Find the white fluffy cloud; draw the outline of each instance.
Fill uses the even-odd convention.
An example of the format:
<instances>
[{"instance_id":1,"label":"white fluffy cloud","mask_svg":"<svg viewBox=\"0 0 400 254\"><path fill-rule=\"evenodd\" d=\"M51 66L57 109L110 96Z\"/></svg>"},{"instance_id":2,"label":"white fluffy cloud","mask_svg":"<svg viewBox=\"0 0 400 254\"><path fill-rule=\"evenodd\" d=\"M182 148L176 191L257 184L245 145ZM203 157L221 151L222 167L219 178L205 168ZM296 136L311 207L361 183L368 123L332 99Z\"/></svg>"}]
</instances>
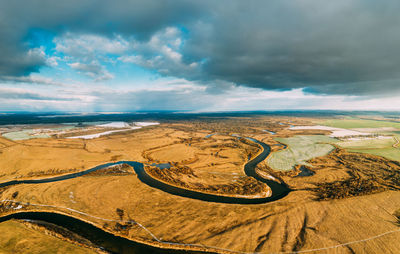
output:
<instances>
[{"instance_id":1,"label":"white fluffy cloud","mask_svg":"<svg viewBox=\"0 0 400 254\"><path fill-rule=\"evenodd\" d=\"M105 36L90 34L76 34L68 32L54 39L54 43L56 44L55 50L64 55L64 59L70 67L78 72L91 78L95 81L103 81L112 79L115 76L107 70L105 63L112 61L108 54L119 55L129 50L129 43L120 36L114 36L112 39Z\"/></svg>"},{"instance_id":2,"label":"white fluffy cloud","mask_svg":"<svg viewBox=\"0 0 400 254\"><path fill-rule=\"evenodd\" d=\"M69 32L53 39L56 45L55 49L60 53L65 55L64 60L67 61L69 66L75 70L92 78L97 81L110 79L114 76L106 69L105 64L111 62L120 61L124 63L133 64L149 69L155 70L164 75L191 76L199 75L199 63L195 62L184 62L183 57L180 51L184 41L182 32L177 27L168 27L151 36L148 40L138 40L133 37L124 37L120 35L116 35L111 38L104 36L89 34L76 34Z\"/></svg>"},{"instance_id":3,"label":"white fluffy cloud","mask_svg":"<svg viewBox=\"0 0 400 254\"><path fill-rule=\"evenodd\" d=\"M97 35L91 34L76 34L69 32L61 36L54 39L54 43L56 44L56 50L70 56L82 58L86 58L90 60L95 59L97 54L120 54L125 52L129 47L129 43L120 36L116 36L112 38L108 38L104 36Z\"/></svg>"},{"instance_id":4,"label":"white fluffy cloud","mask_svg":"<svg viewBox=\"0 0 400 254\"><path fill-rule=\"evenodd\" d=\"M152 35L148 41L130 40L131 46L130 51L127 51L126 54L117 59L123 62L136 64L143 67L156 70L160 73L164 75L192 77L198 77L200 73L199 67L200 63L191 61L185 62L182 53L180 52L184 44L184 40L182 32L177 27L168 27Z\"/></svg>"}]
</instances>

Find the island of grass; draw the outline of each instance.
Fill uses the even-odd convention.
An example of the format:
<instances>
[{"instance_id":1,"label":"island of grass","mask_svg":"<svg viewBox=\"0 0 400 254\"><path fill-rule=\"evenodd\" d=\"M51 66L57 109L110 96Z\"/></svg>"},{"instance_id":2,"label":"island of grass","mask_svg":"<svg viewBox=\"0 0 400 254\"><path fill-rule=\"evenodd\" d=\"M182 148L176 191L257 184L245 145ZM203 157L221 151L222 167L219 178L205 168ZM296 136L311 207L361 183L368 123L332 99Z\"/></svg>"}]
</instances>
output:
<instances>
[{"instance_id":1,"label":"island of grass","mask_svg":"<svg viewBox=\"0 0 400 254\"><path fill-rule=\"evenodd\" d=\"M267 162L270 167L276 170L285 171L292 170L297 165L307 165L307 161L313 158L323 156L329 153L336 148L330 143L335 143L339 141L337 139L322 135L301 135L288 138L275 138L275 140L288 146L284 149L273 153L268 157Z\"/></svg>"}]
</instances>

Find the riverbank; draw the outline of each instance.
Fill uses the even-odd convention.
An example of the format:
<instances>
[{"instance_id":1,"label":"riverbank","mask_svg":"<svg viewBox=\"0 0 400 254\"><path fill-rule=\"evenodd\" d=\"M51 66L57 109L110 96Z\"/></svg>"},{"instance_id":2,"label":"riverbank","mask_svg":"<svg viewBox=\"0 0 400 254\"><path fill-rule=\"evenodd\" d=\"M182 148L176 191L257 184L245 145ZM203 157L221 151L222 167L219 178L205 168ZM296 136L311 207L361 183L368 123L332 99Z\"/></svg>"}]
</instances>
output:
<instances>
[{"instance_id":1,"label":"riverbank","mask_svg":"<svg viewBox=\"0 0 400 254\"><path fill-rule=\"evenodd\" d=\"M41 210L32 209L28 211L1 214L0 223L12 219L38 220L54 224L62 227L88 240L104 250L114 253L198 253L213 253L217 251L222 254L223 252L217 248L204 246L193 244L183 244L171 242L165 242L152 235L154 241L148 241L141 239L129 239L125 236L109 230L99 227L96 223L73 215L69 213L58 211L57 212L45 209ZM124 223L124 221L113 220L109 219L102 219L106 221L118 223ZM137 225L137 223L133 221L129 221L130 224Z\"/></svg>"}]
</instances>

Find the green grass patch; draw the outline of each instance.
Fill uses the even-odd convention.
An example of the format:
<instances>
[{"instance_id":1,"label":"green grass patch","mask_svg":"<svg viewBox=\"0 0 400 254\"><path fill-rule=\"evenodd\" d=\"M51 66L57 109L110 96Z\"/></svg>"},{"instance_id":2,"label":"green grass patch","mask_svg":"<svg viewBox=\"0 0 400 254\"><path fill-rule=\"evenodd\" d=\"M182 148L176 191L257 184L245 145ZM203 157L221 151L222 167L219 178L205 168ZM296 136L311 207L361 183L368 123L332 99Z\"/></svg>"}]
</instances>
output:
<instances>
[{"instance_id":1,"label":"green grass patch","mask_svg":"<svg viewBox=\"0 0 400 254\"><path fill-rule=\"evenodd\" d=\"M329 119L331 120L326 120L319 123L322 125L324 125L333 127L349 129L354 128L377 128L388 127L399 128L400 130L400 123L398 122L384 121L372 120L350 119Z\"/></svg>"},{"instance_id":2,"label":"green grass patch","mask_svg":"<svg viewBox=\"0 0 400 254\"><path fill-rule=\"evenodd\" d=\"M306 161L307 161L313 158L323 156L335 149L336 148L329 143L335 143L339 140L322 135L312 135L310 136L296 136L288 138L276 138L275 140L287 145L287 149L272 153L268 159L267 162L270 167L276 170L287 171L292 170L294 166L299 165L306 165Z\"/></svg>"},{"instance_id":3,"label":"green grass patch","mask_svg":"<svg viewBox=\"0 0 400 254\"><path fill-rule=\"evenodd\" d=\"M392 160L400 161L400 146L396 148L393 147L393 144L397 143L394 137L390 139L376 139L360 140L356 140L342 141L337 143L337 145L345 149L350 152L364 153L369 154L380 156Z\"/></svg>"},{"instance_id":4,"label":"green grass patch","mask_svg":"<svg viewBox=\"0 0 400 254\"><path fill-rule=\"evenodd\" d=\"M386 158L390 160L400 161L400 148L396 148L390 147L392 148L376 149L346 149L350 152L353 152L370 154L380 156Z\"/></svg>"},{"instance_id":5,"label":"green grass patch","mask_svg":"<svg viewBox=\"0 0 400 254\"><path fill-rule=\"evenodd\" d=\"M394 138L386 139L379 139L374 139L354 140L342 141L337 143L340 147L348 149L380 149L389 148L393 146L396 142Z\"/></svg>"}]
</instances>

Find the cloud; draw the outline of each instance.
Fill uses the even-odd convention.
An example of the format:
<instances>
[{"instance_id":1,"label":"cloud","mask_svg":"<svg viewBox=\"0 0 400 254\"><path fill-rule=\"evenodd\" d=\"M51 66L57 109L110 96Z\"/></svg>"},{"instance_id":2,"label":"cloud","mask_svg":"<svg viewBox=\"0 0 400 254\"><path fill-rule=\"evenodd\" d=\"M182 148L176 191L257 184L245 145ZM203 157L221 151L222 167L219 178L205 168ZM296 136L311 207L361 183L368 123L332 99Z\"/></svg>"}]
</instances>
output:
<instances>
[{"instance_id":1,"label":"cloud","mask_svg":"<svg viewBox=\"0 0 400 254\"><path fill-rule=\"evenodd\" d=\"M126 52L126 54L118 58L118 60L127 63L131 63L150 69L155 70L161 74L167 76L176 76L196 80L200 79L199 63L193 62L184 62L182 53L180 52L185 40L182 31L175 27L167 27L164 29L157 32L146 41L139 41L132 38L130 42L130 50Z\"/></svg>"},{"instance_id":2,"label":"cloud","mask_svg":"<svg viewBox=\"0 0 400 254\"><path fill-rule=\"evenodd\" d=\"M129 43L120 36L116 36L112 38L107 37L93 34L76 34L69 32L67 33L55 38L54 42L56 45L55 49L59 52L61 52L69 56L83 59L89 61L95 60L98 54L119 54L123 53L128 50Z\"/></svg>"},{"instance_id":3,"label":"cloud","mask_svg":"<svg viewBox=\"0 0 400 254\"><path fill-rule=\"evenodd\" d=\"M140 41L134 36L126 36L116 35L110 38L104 35L100 35L76 33L69 32L60 36L54 37L55 50L64 55L64 61L69 62L68 65L72 68L87 76L94 78L97 81L111 79L113 76L106 70L105 63L114 63L118 60L124 63L131 63L148 69L155 70L159 73L166 76L172 75L175 76L194 77L198 72L198 63L184 63L182 60L182 55L179 51L183 43L182 33L177 27L167 27L153 34L148 40Z\"/></svg>"},{"instance_id":4,"label":"cloud","mask_svg":"<svg viewBox=\"0 0 400 254\"><path fill-rule=\"evenodd\" d=\"M344 83L334 83L323 85L311 85L303 90L307 93L316 94L322 94L353 95L357 95L366 97L370 96L389 97L395 94L400 92L400 79L395 79L389 80L381 79L383 80L365 81L354 82Z\"/></svg>"},{"instance_id":5,"label":"cloud","mask_svg":"<svg viewBox=\"0 0 400 254\"><path fill-rule=\"evenodd\" d=\"M310 87L309 92L332 94L352 94L356 95L369 94L378 95L400 91L398 82L383 82L389 79L393 80L400 78L400 74L397 70L400 63L399 33L400 16L396 14L400 6L399 1L386 1L383 5L370 1L347 1L339 0L327 4L321 1L261 1L237 2L223 6L216 4L213 17L188 27L189 31L194 31L182 50L184 55L196 61L203 58L207 59L203 67L204 78L211 80L215 79L229 81L234 83L257 88L282 90L306 87Z\"/></svg>"},{"instance_id":6,"label":"cloud","mask_svg":"<svg viewBox=\"0 0 400 254\"><path fill-rule=\"evenodd\" d=\"M216 81L208 83L207 84L206 89L205 91L210 94L222 94L235 88L235 84L231 82L227 82L222 80L216 80Z\"/></svg>"},{"instance_id":7,"label":"cloud","mask_svg":"<svg viewBox=\"0 0 400 254\"><path fill-rule=\"evenodd\" d=\"M102 92L95 93L97 98L95 106L96 111L113 110L124 110L129 109L130 111L151 110L159 111L160 110L182 110L191 111L208 106L211 102L211 98L198 97L192 97L193 92L183 92L179 90L160 91L144 90L140 90L138 91L110 92L106 93Z\"/></svg>"},{"instance_id":8,"label":"cloud","mask_svg":"<svg viewBox=\"0 0 400 254\"><path fill-rule=\"evenodd\" d=\"M113 62L109 55L110 54L114 55L123 53L129 49L129 43L120 36L116 36L113 38L109 38L104 36L89 34L76 34L69 32L54 38L55 48L56 51L64 55L63 60L73 69L84 75L88 76L96 81L103 81L111 79L114 77L106 68L101 62Z\"/></svg>"},{"instance_id":9,"label":"cloud","mask_svg":"<svg viewBox=\"0 0 400 254\"><path fill-rule=\"evenodd\" d=\"M65 86L65 84L56 81L51 78L42 76L37 74L31 74L27 76L4 76L0 78L0 82L1 81L9 83L19 83L36 84L40 85L59 86Z\"/></svg>"},{"instance_id":10,"label":"cloud","mask_svg":"<svg viewBox=\"0 0 400 254\"><path fill-rule=\"evenodd\" d=\"M198 17L202 11L199 4L182 0L166 0L161 2L156 0L124 0L113 2L102 0L94 2L90 0L72 0L55 3L50 0L29 1L22 0L0 1L0 51L2 55L0 59L0 75L11 76L21 76L36 72L42 67L46 65L46 60L30 49L27 37L31 28L38 28L50 31L56 35L60 35L70 31L78 33L97 35L112 37L116 34L131 36L133 33L138 40L146 40L156 32L166 27L188 22L192 19Z\"/></svg>"},{"instance_id":11,"label":"cloud","mask_svg":"<svg viewBox=\"0 0 400 254\"><path fill-rule=\"evenodd\" d=\"M112 2L104 0L94 2L90 0L77 0L65 1L55 4L51 0L31 1L2 1L0 9L0 50L3 54L0 60L0 76L25 76L51 63L42 53L40 48L30 48L27 36L30 28L39 28L54 32L57 39L55 49L72 57L71 67L97 80L109 79L112 75L103 66L101 54L117 54L120 61L131 63L154 70L166 76L180 77L210 85L209 91L219 91L218 82L268 90L285 90L305 88L308 93L322 94L369 95L382 96L400 92L398 67L400 63L399 1L389 0L383 3L369 0L340 0L328 2L317 0L274 0L270 1L254 0L189 1L181 0L168 1L142 0Z\"/></svg>"},{"instance_id":12,"label":"cloud","mask_svg":"<svg viewBox=\"0 0 400 254\"><path fill-rule=\"evenodd\" d=\"M23 100L44 101L75 101L79 99L77 98L73 98L62 96L56 96L48 95L37 92L32 92L26 89L14 88L0 88L0 98L3 100Z\"/></svg>"},{"instance_id":13,"label":"cloud","mask_svg":"<svg viewBox=\"0 0 400 254\"><path fill-rule=\"evenodd\" d=\"M156 111L165 110L208 111L251 110L277 110L320 109L353 110L399 110L399 96L390 98L379 98L337 95L320 95L304 93L303 89L295 89L288 91L268 91L258 88L250 88L242 86L235 86L228 89L222 89L215 93L210 93L208 86L180 79L171 80L166 78L155 80L149 87L125 89L99 84L92 84L80 87L69 86L63 87L49 86L33 91L29 85L15 87L10 84L1 84L0 89L0 111L13 111L17 110L32 111L36 110L47 111L69 111L74 112L81 111L85 112L110 111L147 111L152 110Z\"/></svg>"},{"instance_id":14,"label":"cloud","mask_svg":"<svg viewBox=\"0 0 400 254\"><path fill-rule=\"evenodd\" d=\"M105 68L96 62L93 62L89 64L75 62L68 65L75 70L87 76L92 78L96 81L103 81L108 80L113 78L113 75L108 72Z\"/></svg>"}]
</instances>

